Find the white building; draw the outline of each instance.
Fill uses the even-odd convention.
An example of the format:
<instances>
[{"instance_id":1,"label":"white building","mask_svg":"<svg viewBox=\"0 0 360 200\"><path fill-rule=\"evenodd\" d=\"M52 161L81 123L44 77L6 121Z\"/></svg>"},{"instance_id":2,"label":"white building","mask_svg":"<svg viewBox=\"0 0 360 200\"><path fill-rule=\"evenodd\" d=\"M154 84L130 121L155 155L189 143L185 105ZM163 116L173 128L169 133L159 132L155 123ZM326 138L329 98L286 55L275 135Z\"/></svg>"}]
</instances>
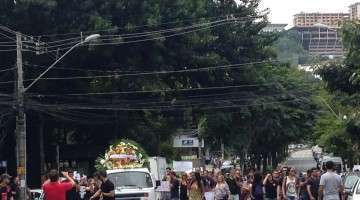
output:
<instances>
[{"instance_id":1,"label":"white building","mask_svg":"<svg viewBox=\"0 0 360 200\"><path fill-rule=\"evenodd\" d=\"M350 20L359 20L360 18L360 2L356 2L358 3L355 3L349 6L350 14Z\"/></svg>"},{"instance_id":2,"label":"white building","mask_svg":"<svg viewBox=\"0 0 360 200\"><path fill-rule=\"evenodd\" d=\"M285 31L285 29L288 24L269 24L261 31L270 33L273 32L280 32Z\"/></svg>"}]
</instances>

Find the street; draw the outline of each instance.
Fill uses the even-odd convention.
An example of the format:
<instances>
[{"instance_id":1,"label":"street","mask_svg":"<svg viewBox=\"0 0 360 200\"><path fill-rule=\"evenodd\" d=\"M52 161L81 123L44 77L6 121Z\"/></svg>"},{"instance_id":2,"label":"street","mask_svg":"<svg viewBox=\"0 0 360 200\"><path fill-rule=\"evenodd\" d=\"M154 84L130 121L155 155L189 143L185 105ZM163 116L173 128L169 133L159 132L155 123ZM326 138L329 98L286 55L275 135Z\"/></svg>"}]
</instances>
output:
<instances>
[{"instance_id":1,"label":"street","mask_svg":"<svg viewBox=\"0 0 360 200\"><path fill-rule=\"evenodd\" d=\"M317 166L317 164L313 157L311 149L306 149L297 151L291 153L290 157L285 161L285 164L289 166L295 167L298 172L305 172L310 169Z\"/></svg>"}]
</instances>

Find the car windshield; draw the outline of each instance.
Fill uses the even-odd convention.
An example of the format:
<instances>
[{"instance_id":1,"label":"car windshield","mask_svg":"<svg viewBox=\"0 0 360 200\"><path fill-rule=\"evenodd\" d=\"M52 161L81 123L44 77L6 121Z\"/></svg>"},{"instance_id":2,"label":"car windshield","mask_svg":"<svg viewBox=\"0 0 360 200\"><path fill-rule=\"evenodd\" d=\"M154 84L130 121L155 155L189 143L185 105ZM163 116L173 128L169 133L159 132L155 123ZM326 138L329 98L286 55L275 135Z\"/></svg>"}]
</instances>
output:
<instances>
[{"instance_id":1,"label":"car windshield","mask_svg":"<svg viewBox=\"0 0 360 200\"><path fill-rule=\"evenodd\" d=\"M116 188L131 187L148 188L153 187L152 179L150 173L140 172L131 171L128 171L124 172L112 173L108 175L109 179L114 183L115 187Z\"/></svg>"},{"instance_id":2,"label":"car windshield","mask_svg":"<svg viewBox=\"0 0 360 200\"><path fill-rule=\"evenodd\" d=\"M346 177L344 185L345 188L349 188L351 189L359 178L359 177L355 175L351 175L347 177Z\"/></svg>"}]
</instances>

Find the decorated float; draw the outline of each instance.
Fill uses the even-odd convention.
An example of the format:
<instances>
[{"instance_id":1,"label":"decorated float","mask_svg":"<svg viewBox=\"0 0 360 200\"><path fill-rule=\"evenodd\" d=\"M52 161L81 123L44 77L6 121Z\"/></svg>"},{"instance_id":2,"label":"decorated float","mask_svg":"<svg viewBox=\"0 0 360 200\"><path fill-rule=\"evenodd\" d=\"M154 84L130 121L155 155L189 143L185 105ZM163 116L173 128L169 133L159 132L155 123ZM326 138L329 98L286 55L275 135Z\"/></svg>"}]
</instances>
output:
<instances>
[{"instance_id":1,"label":"decorated float","mask_svg":"<svg viewBox=\"0 0 360 200\"><path fill-rule=\"evenodd\" d=\"M146 167L148 162L148 157L144 150L135 142L130 140L120 140L109 146L108 150L105 152L104 156L98 157L96 167L97 169L106 170L126 169L141 168Z\"/></svg>"}]
</instances>

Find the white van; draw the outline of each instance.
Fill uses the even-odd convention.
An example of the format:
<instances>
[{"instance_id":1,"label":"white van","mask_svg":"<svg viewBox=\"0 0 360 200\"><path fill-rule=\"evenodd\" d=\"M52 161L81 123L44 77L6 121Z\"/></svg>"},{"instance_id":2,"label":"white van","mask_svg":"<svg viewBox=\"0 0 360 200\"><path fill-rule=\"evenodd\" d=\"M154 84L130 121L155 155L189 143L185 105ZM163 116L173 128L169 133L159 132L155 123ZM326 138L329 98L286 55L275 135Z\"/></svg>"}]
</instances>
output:
<instances>
[{"instance_id":1,"label":"white van","mask_svg":"<svg viewBox=\"0 0 360 200\"><path fill-rule=\"evenodd\" d=\"M340 174L341 173L344 166L342 160L342 158L340 157L334 157L328 156L324 156L321 161L321 167L324 169L326 169L325 164L329 161L333 161L335 165L335 171Z\"/></svg>"},{"instance_id":2,"label":"white van","mask_svg":"<svg viewBox=\"0 0 360 200\"><path fill-rule=\"evenodd\" d=\"M129 200L127 199L136 200L156 200L156 195L155 190L156 184L154 179L147 168L136 168L132 169L125 169L107 170L107 174L109 179L114 183L115 187L115 199L118 200Z\"/></svg>"}]
</instances>

